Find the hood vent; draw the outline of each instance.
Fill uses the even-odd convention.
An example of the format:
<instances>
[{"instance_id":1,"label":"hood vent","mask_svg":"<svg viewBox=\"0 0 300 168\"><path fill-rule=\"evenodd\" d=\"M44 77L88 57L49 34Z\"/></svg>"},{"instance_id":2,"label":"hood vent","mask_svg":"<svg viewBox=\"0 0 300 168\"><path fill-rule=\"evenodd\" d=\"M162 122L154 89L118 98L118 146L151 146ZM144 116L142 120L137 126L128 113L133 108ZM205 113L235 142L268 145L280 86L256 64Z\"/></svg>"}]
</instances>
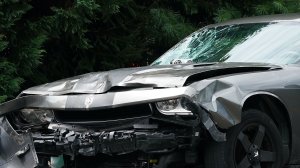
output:
<instances>
[{"instance_id":1,"label":"hood vent","mask_svg":"<svg viewBox=\"0 0 300 168\"><path fill-rule=\"evenodd\" d=\"M261 71L274 70L274 67L236 67L232 68L218 69L210 70L196 74L192 75L189 77L187 79L184 85L185 86L187 86L196 81L200 81L201 80L210 78L218 76L222 76L225 75L242 73L253 72Z\"/></svg>"},{"instance_id":2,"label":"hood vent","mask_svg":"<svg viewBox=\"0 0 300 168\"><path fill-rule=\"evenodd\" d=\"M211 63L206 63L194 64L193 67L198 67L207 66L214 65L218 62L209 62Z\"/></svg>"}]
</instances>

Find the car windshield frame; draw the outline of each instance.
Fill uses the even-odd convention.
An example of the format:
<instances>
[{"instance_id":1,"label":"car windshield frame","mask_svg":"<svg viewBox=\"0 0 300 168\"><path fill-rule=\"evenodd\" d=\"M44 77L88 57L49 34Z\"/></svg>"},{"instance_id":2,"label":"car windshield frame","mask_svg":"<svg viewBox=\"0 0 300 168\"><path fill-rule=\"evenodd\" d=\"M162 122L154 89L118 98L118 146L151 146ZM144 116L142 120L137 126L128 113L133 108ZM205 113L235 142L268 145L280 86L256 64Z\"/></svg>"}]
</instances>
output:
<instances>
[{"instance_id":1,"label":"car windshield frame","mask_svg":"<svg viewBox=\"0 0 300 168\"><path fill-rule=\"evenodd\" d=\"M244 23L239 24L217 25L218 26L210 25L206 26L194 32L175 45L152 63L151 66L158 65L164 65L182 63L195 63L230 62L240 62L265 63L281 65L288 64L300 64L300 23L293 21L278 21L276 22Z\"/></svg>"}]
</instances>

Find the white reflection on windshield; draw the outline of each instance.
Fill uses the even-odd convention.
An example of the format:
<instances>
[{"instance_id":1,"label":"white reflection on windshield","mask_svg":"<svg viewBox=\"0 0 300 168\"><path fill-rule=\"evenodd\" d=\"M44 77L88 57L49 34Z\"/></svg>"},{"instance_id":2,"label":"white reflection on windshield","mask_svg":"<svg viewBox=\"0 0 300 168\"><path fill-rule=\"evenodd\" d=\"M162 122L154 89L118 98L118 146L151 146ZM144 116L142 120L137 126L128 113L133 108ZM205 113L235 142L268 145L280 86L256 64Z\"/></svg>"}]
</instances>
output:
<instances>
[{"instance_id":1,"label":"white reflection on windshield","mask_svg":"<svg viewBox=\"0 0 300 168\"><path fill-rule=\"evenodd\" d=\"M226 55L229 58L225 62L261 62L279 64L286 64L295 63L299 61L300 57L300 25L298 24L291 25L281 24L274 25L269 25L261 29L260 32L249 38L244 42L236 46Z\"/></svg>"}]
</instances>

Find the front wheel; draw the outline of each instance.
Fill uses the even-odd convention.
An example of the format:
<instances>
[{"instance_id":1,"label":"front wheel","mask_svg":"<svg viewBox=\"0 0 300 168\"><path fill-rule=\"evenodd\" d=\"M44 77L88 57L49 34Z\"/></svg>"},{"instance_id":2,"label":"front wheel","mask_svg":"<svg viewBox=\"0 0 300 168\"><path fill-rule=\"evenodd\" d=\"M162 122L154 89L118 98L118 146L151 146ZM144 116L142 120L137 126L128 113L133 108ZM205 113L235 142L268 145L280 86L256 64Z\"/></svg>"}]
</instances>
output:
<instances>
[{"instance_id":1,"label":"front wheel","mask_svg":"<svg viewBox=\"0 0 300 168\"><path fill-rule=\"evenodd\" d=\"M205 157L204 160L205 164L205 168L273 168L281 168L283 155L281 137L279 132L276 126L270 117L262 112L257 110L247 110L243 115L241 123L229 129L227 133L227 141L220 143L214 142L210 143L206 149Z\"/></svg>"}]
</instances>

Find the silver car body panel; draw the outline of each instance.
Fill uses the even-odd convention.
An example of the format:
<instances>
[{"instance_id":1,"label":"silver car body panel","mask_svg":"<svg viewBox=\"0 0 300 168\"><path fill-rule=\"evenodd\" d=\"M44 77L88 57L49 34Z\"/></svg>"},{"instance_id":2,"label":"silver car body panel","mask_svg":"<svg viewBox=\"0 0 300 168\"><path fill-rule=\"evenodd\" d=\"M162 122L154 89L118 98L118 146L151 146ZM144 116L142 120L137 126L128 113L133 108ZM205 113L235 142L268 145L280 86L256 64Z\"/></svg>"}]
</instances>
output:
<instances>
[{"instance_id":1,"label":"silver car body panel","mask_svg":"<svg viewBox=\"0 0 300 168\"><path fill-rule=\"evenodd\" d=\"M38 162L38 160L33 143L30 132L17 133L12 127L9 123L5 117L0 117L0 167L2 168L6 168L27 167L25 168L33 167L37 166Z\"/></svg>"},{"instance_id":2,"label":"silver car body panel","mask_svg":"<svg viewBox=\"0 0 300 168\"><path fill-rule=\"evenodd\" d=\"M175 65L153 66L144 67L136 68L128 68L115 70L104 72L95 72L61 80L54 82L34 87L28 89L23 91L22 94L56 95L70 94L81 93L94 93L92 94L101 93L105 93L113 87L131 87L135 88L142 87L161 87L165 88L170 87L182 87L185 83L187 78L193 75L201 73L209 72L213 70L222 70L234 68L262 68L266 67L275 68L281 68L278 66L269 64L257 63L216 63L207 65L207 64L195 64Z\"/></svg>"}]
</instances>

